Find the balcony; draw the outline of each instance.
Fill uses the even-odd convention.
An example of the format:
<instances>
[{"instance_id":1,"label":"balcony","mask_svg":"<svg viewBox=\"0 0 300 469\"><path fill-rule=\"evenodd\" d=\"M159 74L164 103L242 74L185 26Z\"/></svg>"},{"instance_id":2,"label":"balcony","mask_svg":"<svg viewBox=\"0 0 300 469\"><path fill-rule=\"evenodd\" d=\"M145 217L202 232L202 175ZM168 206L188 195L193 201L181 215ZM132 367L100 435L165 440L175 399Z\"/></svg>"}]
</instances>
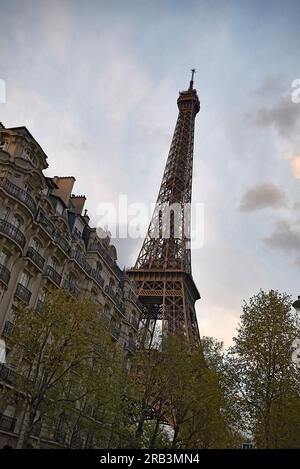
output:
<instances>
[{"instance_id":1,"label":"balcony","mask_svg":"<svg viewBox=\"0 0 300 469\"><path fill-rule=\"evenodd\" d=\"M53 239L64 252L68 254L70 250L70 246L68 242L65 239L60 233L56 232Z\"/></svg>"},{"instance_id":2,"label":"balcony","mask_svg":"<svg viewBox=\"0 0 300 469\"><path fill-rule=\"evenodd\" d=\"M80 289L71 281L67 279L65 279L63 283L63 288L64 288L70 291L71 294L75 295L79 295L80 293Z\"/></svg>"},{"instance_id":3,"label":"balcony","mask_svg":"<svg viewBox=\"0 0 300 469\"><path fill-rule=\"evenodd\" d=\"M84 256L80 252L76 250L72 250L70 254L70 257L76 260L76 261L82 268L87 274L91 276L92 272L92 269L90 265L86 260Z\"/></svg>"},{"instance_id":4,"label":"balcony","mask_svg":"<svg viewBox=\"0 0 300 469\"><path fill-rule=\"evenodd\" d=\"M12 335L15 328L15 327L14 323L10 322L11 321L6 321L4 327L2 335L7 338L11 336Z\"/></svg>"},{"instance_id":5,"label":"balcony","mask_svg":"<svg viewBox=\"0 0 300 469\"><path fill-rule=\"evenodd\" d=\"M26 303L27 305L29 302L31 297L31 293L25 286L18 282L17 287L15 292L15 296L20 300Z\"/></svg>"},{"instance_id":6,"label":"balcony","mask_svg":"<svg viewBox=\"0 0 300 469\"><path fill-rule=\"evenodd\" d=\"M13 370L3 364L1 365L0 366L0 379L4 381L6 383L11 385L15 385L19 378L19 374Z\"/></svg>"},{"instance_id":7,"label":"balcony","mask_svg":"<svg viewBox=\"0 0 300 469\"><path fill-rule=\"evenodd\" d=\"M61 280L61 276L52 266L48 265L45 274L45 276L49 278L56 286L60 286Z\"/></svg>"},{"instance_id":8,"label":"balcony","mask_svg":"<svg viewBox=\"0 0 300 469\"><path fill-rule=\"evenodd\" d=\"M2 187L7 193L15 198L21 202L30 210L32 214L35 214L36 210L36 204L34 200L30 194L25 190L17 186L10 181L6 178L2 177L0 177L0 187Z\"/></svg>"},{"instance_id":9,"label":"balcony","mask_svg":"<svg viewBox=\"0 0 300 469\"><path fill-rule=\"evenodd\" d=\"M48 219L40 209L38 212L37 218L37 222L39 222L43 227L48 234L52 237L54 237L55 233L55 228L53 224Z\"/></svg>"},{"instance_id":10,"label":"balcony","mask_svg":"<svg viewBox=\"0 0 300 469\"><path fill-rule=\"evenodd\" d=\"M136 318L133 317L129 319L131 320L129 321L132 326L137 330L138 330L138 326L139 322Z\"/></svg>"},{"instance_id":11,"label":"balcony","mask_svg":"<svg viewBox=\"0 0 300 469\"><path fill-rule=\"evenodd\" d=\"M13 433L15 428L16 422L17 419L9 416L3 415L5 414L0 413L0 428L1 430Z\"/></svg>"},{"instance_id":12,"label":"balcony","mask_svg":"<svg viewBox=\"0 0 300 469\"><path fill-rule=\"evenodd\" d=\"M104 280L99 272L94 269L92 269L92 271L91 275L102 288L104 287Z\"/></svg>"},{"instance_id":13,"label":"balcony","mask_svg":"<svg viewBox=\"0 0 300 469\"><path fill-rule=\"evenodd\" d=\"M120 301L119 296L112 288L111 286L107 285L106 284L105 291L114 303L123 316L125 315L125 308L122 302Z\"/></svg>"},{"instance_id":14,"label":"balcony","mask_svg":"<svg viewBox=\"0 0 300 469\"><path fill-rule=\"evenodd\" d=\"M94 251L98 252L101 256L107 263L114 272L119 279L123 278L123 273L116 263L112 258L107 250L99 243L94 242L89 246L88 251Z\"/></svg>"},{"instance_id":15,"label":"balcony","mask_svg":"<svg viewBox=\"0 0 300 469\"><path fill-rule=\"evenodd\" d=\"M112 337L117 340L119 339L120 335L120 329L114 326L112 326L110 330L111 332Z\"/></svg>"},{"instance_id":16,"label":"balcony","mask_svg":"<svg viewBox=\"0 0 300 469\"><path fill-rule=\"evenodd\" d=\"M134 353L136 349L136 345L134 341L133 340L129 340L129 341L126 346L127 350L131 352L132 353Z\"/></svg>"},{"instance_id":17,"label":"balcony","mask_svg":"<svg viewBox=\"0 0 300 469\"><path fill-rule=\"evenodd\" d=\"M26 242L24 234L16 227L6 221L1 219L0 222L0 232L8 237L18 244L18 245L22 250L24 247Z\"/></svg>"},{"instance_id":18,"label":"balcony","mask_svg":"<svg viewBox=\"0 0 300 469\"><path fill-rule=\"evenodd\" d=\"M10 273L8 269L4 266L1 263L0 266L0 280L7 286L9 282L10 278Z\"/></svg>"},{"instance_id":19,"label":"balcony","mask_svg":"<svg viewBox=\"0 0 300 469\"><path fill-rule=\"evenodd\" d=\"M27 251L27 252L26 256L31 259L32 262L42 271L44 266L45 260L33 247L29 247Z\"/></svg>"},{"instance_id":20,"label":"balcony","mask_svg":"<svg viewBox=\"0 0 300 469\"><path fill-rule=\"evenodd\" d=\"M53 223L47 218L41 210L39 210L36 219L38 223L40 223L45 230L51 237L54 241L64 252L68 254L70 250L70 246L69 244L65 239L57 230Z\"/></svg>"}]
</instances>

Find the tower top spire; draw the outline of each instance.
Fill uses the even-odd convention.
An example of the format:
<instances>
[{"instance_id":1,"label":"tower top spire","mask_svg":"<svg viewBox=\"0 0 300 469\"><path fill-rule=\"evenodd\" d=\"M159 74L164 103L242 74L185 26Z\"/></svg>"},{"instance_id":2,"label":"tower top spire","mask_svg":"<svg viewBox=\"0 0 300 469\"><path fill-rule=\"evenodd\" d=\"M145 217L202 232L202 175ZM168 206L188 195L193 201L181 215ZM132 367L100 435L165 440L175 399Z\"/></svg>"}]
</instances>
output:
<instances>
[{"instance_id":1,"label":"tower top spire","mask_svg":"<svg viewBox=\"0 0 300 469\"><path fill-rule=\"evenodd\" d=\"M193 90L193 83L194 75L196 71L196 69L192 68L194 69L191 69L192 74L189 87L189 90Z\"/></svg>"}]
</instances>

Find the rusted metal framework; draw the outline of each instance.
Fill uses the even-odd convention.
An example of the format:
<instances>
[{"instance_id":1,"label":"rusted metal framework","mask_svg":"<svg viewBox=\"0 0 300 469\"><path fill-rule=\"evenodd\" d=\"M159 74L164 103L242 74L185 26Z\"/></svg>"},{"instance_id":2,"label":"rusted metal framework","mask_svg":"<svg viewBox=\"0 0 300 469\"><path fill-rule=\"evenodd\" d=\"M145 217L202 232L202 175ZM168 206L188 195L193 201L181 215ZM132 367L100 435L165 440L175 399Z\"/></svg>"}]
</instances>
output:
<instances>
[{"instance_id":1,"label":"rusted metal framework","mask_svg":"<svg viewBox=\"0 0 300 469\"><path fill-rule=\"evenodd\" d=\"M190 232L193 156L195 118L200 109L200 103L196 91L193 87L194 70L192 70L192 76L188 90L180 92L177 102L179 113L162 181L153 215L143 244L134 268L128 270L128 274L136 283L140 300L144 305L144 317L149 328L153 331L156 321L162 321L162 333L180 331L192 342L199 341L199 334L195 310L195 302L200 296L192 277L191 268Z\"/></svg>"}]
</instances>

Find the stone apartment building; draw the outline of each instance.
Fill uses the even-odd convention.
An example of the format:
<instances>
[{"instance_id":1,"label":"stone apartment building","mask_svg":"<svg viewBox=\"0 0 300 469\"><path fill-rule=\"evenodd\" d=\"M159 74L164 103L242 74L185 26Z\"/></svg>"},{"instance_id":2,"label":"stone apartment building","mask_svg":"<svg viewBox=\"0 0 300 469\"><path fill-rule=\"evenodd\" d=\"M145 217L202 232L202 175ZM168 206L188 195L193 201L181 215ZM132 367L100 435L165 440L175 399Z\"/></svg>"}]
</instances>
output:
<instances>
[{"instance_id":1,"label":"stone apartment building","mask_svg":"<svg viewBox=\"0 0 300 469\"><path fill-rule=\"evenodd\" d=\"M118 266L116 249L110 242L109 236L98 238L96 229L90 226L88 214L84 210L85 196L73 195L74 177L46 177L42 172L48 167L46 155L38 143L25 127L6 128L0 123L0 332L4 339L13 331L13 311L18 302L22 301L35 308L41 307L48 291L54 288L65 288L74 293L90 292L102 308L103 315L109 323L112 340L118 341L125 348L129 355L134 351L142 306L135 292L134 284ZM0 412L0 447L7 444L14 448L18 433L18 416L14 408L7 408ZM10 368L8 364L0 364L0 379L5 386L13 384L15 371ZM45 435L46 441L52 436Z\"/></svg>"}]
</instances>

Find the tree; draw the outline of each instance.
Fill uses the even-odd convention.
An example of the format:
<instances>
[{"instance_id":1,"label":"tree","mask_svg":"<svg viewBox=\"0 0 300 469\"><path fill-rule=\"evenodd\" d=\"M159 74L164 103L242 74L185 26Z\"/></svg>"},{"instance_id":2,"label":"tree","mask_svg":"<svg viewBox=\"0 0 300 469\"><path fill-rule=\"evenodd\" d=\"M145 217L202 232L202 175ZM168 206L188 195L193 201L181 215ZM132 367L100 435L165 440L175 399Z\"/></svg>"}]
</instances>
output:
<instances>
[{"instance_id":1,"label":"tree","mask_svg":"<svg viewBox=\"0 0 300 469\"><path fill-rule=\"evenodd\" d=\"M63 434L68 431L78 436L78 432L86 429L98 442L110 439L111 427L122 398L120 390L125 388L119 383L125 378L120 370L124 369L122 355L112 342L105 324L100 317L99 305L94 303L89 296L73 297L65 290L57 290L49 295L46 302L41 310L36 311L23 305L16 310L14 331L8 343L10 350L9 361L17 372L13 390L3 387L1 396L8 402L22 403L23 415L18 447L26 447L34 428L42 419L60 422L58 430ZM90 416L96 412L99 416L98 421Z\"/></svg>"},{"instance_id":2,"label":"tree","mask_svg":"<svg viewBox=\"0 0 300 469\"><path fill-rule=\"evenodd\" d=\"M179 334L170 334L162 339L160 349L140 350L137 355L135 360L131 378L133 383L132 394L135 398L136 424L136 436L140 439L135 442L143 447L147 443L149 448L161 447L162 430L166 423L173 429L167 433L168 438L165 442L167 447L178 448L197 448L228 447L228 432L221 408L223 404L222 390L219 385L217 373L205 363L201 348L191 347L185 337ZM146 421L152 413L151 422Z\"/></svg>"},{"instance_id":3,"label":"tree","mask_svg":"<svg viewBox=\"0 0 300 469\"><path fill-rule=\"evenodd\" d=\"M234 339L235 345L230 349L227 361L227 380L233 392L243 420L246 424L245 428L255 439L257 446L262 448L289 447L295 445L290 438L288 429L291 425L296 428L293 418L292 406L299 412L299 364L292 360L295 339L300 336L299 321L296 314L291 308L291 299L287 294L272 290L266 293L262 290L243 305L243 312L237 335Z\"/></svg>"}]
</instances>

